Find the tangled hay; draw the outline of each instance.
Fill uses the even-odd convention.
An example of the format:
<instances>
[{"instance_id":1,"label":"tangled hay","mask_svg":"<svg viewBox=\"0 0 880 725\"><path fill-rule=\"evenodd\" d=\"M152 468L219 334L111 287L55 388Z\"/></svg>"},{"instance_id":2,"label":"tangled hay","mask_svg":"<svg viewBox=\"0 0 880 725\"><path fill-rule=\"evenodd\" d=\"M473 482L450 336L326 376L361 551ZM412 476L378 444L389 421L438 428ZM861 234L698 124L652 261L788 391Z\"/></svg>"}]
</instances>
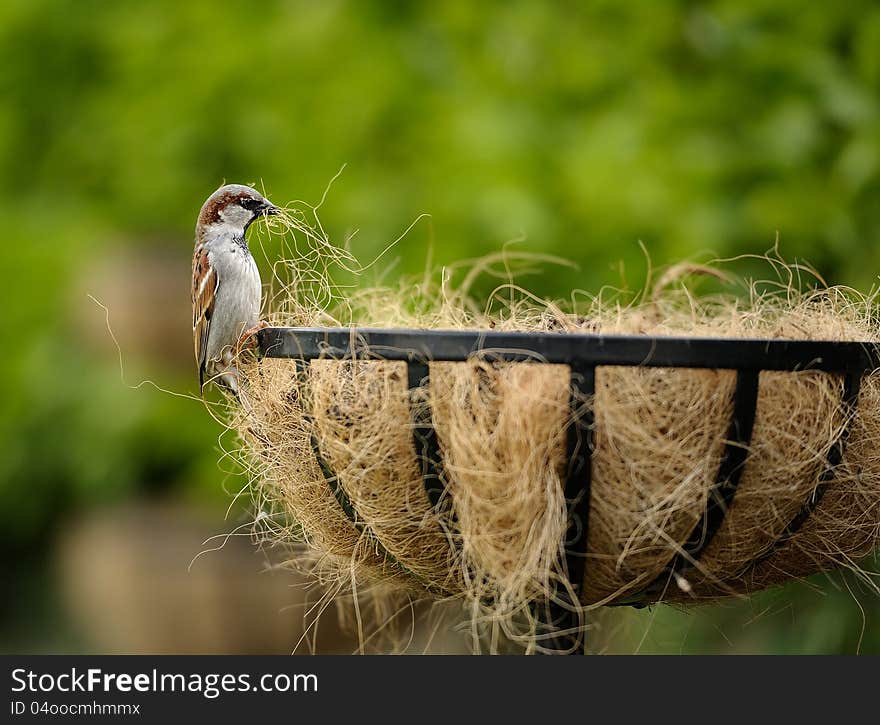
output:
<instances>
[{"instance_id":1,"label":"tangled hay","mask_svg":"<svg viewBox=\"0 0 880 725\"><path fill-rule=\"evenodd\" d=\"M488 631L491 643L502 633L532 651L543 648L535 605L572 590L562 549L568 519L562 485L566 466L566 432L572 421L568 366L535 363L430 362L430 383L416 402L408 389L406 363L380 360L318 360L304 364L288 360L248 358L239 364L246 396L230 413L264 510L273 511L274 539L304 542L314 571L338 593L374 585L412 597L461 600L470 608L475 640ZM802 290L801 269L768 259L778 278L774 285L750 284L744 294L695 298L683 285L665 289L691 272L718 273L685 267L666 275L650 295L628 305L594 299L567 313L559 303L537 300L504 279L482 308L471 299L470 288L478 274L506 274L512 255L481 260L457 286L446 269L440 283L351 291L331 284L330 267L361 271L353 255L328 243L319 225L292 211L277 230L294 246L276 268L268 321L278 325L480 329L827 340L880 341L874 298L836 287ZM762 372L752 440L737 494L718 532L686 574L671 581L657 598L688 603L746 594L796 577L843 566L854 569L880 540L880 372L865 377L854 414L842 405L843 381L835 374L804 372ZM598 367L592 402L594 447L587 561L577 613L627 599L659 577L701 520L722 459L733 403L735 372L727 370ZM426 496L410 413L412 404L429 406L443 458L444 493L436 510ZM845 429L850 429L844 457L810 516L792 536L786 529L820 485L832 449Z\"/></svg>"}]
</instances>

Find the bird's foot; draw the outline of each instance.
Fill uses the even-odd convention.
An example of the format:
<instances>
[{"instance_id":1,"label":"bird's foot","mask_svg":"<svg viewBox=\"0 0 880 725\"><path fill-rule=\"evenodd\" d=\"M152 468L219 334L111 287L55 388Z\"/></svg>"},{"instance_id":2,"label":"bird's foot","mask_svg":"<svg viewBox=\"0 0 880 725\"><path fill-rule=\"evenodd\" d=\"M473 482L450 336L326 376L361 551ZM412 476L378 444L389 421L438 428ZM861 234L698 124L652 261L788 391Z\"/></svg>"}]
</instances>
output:
<instances>
[{"instance_id":1,"label":"bird's foot","mask_svg":"<svg viewBox=\"0 0 880 725\"><path fill-rule=\"evenodd\" d=\"M259 331L270 326L265 320L260 320L258 323L244 331L239 340L236 347L236 351L237 355L244 351L251 351L256 352L259 346L257 335Z\"/></svg>"}]
</instances>

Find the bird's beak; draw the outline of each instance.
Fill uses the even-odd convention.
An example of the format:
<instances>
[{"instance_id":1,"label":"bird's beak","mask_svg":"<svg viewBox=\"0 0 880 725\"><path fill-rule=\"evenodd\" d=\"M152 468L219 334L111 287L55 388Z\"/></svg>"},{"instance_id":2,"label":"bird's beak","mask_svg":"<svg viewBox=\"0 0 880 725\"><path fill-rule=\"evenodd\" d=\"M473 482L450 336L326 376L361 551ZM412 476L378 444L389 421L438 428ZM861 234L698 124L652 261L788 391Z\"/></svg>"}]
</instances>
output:
<instances>
[{"instance_id":1,"label":"bird's beak","mask_svg":"<svg viewBox=\"0 0 880 725\"><path fill-rule=\"evenodd\" d=\"M272 216L277 215L281 213L281 209L267 201L265 206L261 213L266 216Z\"/></svg>"}]
</instances>

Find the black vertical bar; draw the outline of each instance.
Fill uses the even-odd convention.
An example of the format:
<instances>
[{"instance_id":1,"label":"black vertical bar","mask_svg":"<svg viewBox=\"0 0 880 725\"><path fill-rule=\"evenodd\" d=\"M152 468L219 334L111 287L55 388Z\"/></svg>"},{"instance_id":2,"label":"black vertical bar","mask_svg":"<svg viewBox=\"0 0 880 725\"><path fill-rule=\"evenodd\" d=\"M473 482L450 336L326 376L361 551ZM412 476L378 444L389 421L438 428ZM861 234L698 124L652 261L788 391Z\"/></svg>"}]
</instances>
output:
<instances>
[{"instance_id":1,"label":"black vertical bar","mask_svg":"<svg viewBox=\"0 0 880 725\"><path fill-rule=\"evenodd\" d=\"M585 577L591 492L592 470L591 461L593 446L593 398L595 391L595 368L574 363L570 367L570 394L569 407L572 419L568 428L566 452L567 470L563 488L568 512L568 525L563 544L566 579L570 588L556 590L553 598L547 606L545 620L540 627L548 632L548 649L580 655L585 651L585 637L583 631L580 598Z\"/></svg>"},{"instance_id":2,"label":"black vertical bar","mask_svg":"<svg viewBox=\"0 0 880 725\"><path fill-rule=\"evenodd\" d=\"M304 418L309 424L311 428L309 438L313 454L325 480L343 512L358 531L364 532L364 523L358 514L351 500L342 487L341 483L322 453L316 432L316 424L313 415L304 414ZM308 374L309 364L307 360L294 359L299 395L302 395L302 378Z\"/></svg>"},{"instance_id":3,"label":"black vertical bar","mask_svg":"<svg viewBox=\"0 0 880 725\"><path fill-rule=\"evenodd\" d=\"M346 517L359 532L364 532L366 526L358 514L351 500L342 487L338 477L332 470L321 452L317 437L313 429L310 438L310 442L314 456L330 489ZM315 423L312 419L311 424L314 428Z\"/></svg>"},{"instance_id":4,"label":"black vertical bar","mask_svg":"<svg viewBox=\"0 0 880 725\"><path fill-rule=\"evenodd\" d=\"M572 364L570 378L570 408L573 417L567 437L568 468L564 487L566 500L569 506L569 525L565 540L566 564L569 579L575 592L580 595L585 574L591 493L592 473L591 461L593 445L592 434L594 418L592 401L595 391L595 369L591 367L578 367Z\"/></svg>"},{"instance_id":5,"label":"black vertical bar","mask_svg":"<svg viewBox=\"0 0 880 725\"><path fill-rule=\"evenodd\" d=\"M733 501L747 461L756 412L759 383L759 370L738 370L737 375L733 413L727 436L727 441L718 472L716 483L710 493L703 519L683 547L684 552L680 553L673 565L674 571L681 571L697 560L702 552L718 532Z\"/></svg>"},{"instance_id":6,"label":"black vertical bar","mask_svg":"<svg viewBox=\"0 0 880 725\"><path fill-rule=\"evenodd\" d=\"M796 534L811 515L822 499L829 485L835 478L837 469L842 462L850 432L851 423L857 408L863 371L859 369L845 373L841 398L841 406L844 412L844 423L838 438L829 450L824 468L819 478L819 482L797 514L790 522L771 550L757 561L755 565L765 560L770 554Z\"/></svg>"},{"instance_id":7,"label":"black vertical bar","mask_svg":"<svg viewBox=\"0 0 880 725\"><path fill-rule=\"evenodd\" d=\"M638 594L616 603L621 605L644 606L644 600L652 601L662 596L674 575L679 575L694 565L718 532L733 501L747 461L756 413L760 370L740 369L737 373L733 410L730 424L727 434L727 441L714 486L710 490L704 514L681 549L657 577Z\"/></svg>"},{"instance_id":8,"label":"black vertical bar","mask_svg":"<svg viewBox=\"0 0 880 725\"><path fill-rule=\"evenodd\" d=\"M427 590L446 595L404 564L386 548L382 541L360 514L351 498L344 489L339 477L333 470L321 451L320 444L315 429L316 424L313 416L305 416L312 428L310 435L310 443L315 459L318 464L324 478L345 516L356 530L363 535L368 536L377 554L383 559L412 577L424 586ZM297 373L302 374L305 369L302 361L297 360Z\"/></svg>"},{"instance_id":9,"label":"black vertical bar","mask_svg":"<svg viewBox=\"0 0 880 725\"><path fill-rule=\"evenodd\" d=\"M410 392L410 407L413 431L413 440L425 490L431 507L435 512L439 512L446 489L441 473L442 459L439 443L433 424L431 409L427 401L421 398L429 383L429 367L425 362L407 362L408 387Z\"/></svg>"}]
</instances>

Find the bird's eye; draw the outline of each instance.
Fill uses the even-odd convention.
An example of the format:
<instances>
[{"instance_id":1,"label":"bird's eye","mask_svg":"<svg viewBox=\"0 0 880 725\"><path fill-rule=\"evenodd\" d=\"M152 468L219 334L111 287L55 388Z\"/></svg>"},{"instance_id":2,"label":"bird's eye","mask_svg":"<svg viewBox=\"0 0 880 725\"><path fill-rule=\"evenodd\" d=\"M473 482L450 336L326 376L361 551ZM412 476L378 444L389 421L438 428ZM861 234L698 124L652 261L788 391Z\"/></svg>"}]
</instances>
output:
<instances>
[{"instance_id":1,"label":"bird's eye","mask_svg":"<svg viewBox=\"0 0 880 725\"><path fill-rule=\"evenodd\" d=\"M255 211L261 206L261 202L259 200L249 197L245 197L240 200L240 205L246 209L250 211Z\"/></svg>"}]
</instances>

